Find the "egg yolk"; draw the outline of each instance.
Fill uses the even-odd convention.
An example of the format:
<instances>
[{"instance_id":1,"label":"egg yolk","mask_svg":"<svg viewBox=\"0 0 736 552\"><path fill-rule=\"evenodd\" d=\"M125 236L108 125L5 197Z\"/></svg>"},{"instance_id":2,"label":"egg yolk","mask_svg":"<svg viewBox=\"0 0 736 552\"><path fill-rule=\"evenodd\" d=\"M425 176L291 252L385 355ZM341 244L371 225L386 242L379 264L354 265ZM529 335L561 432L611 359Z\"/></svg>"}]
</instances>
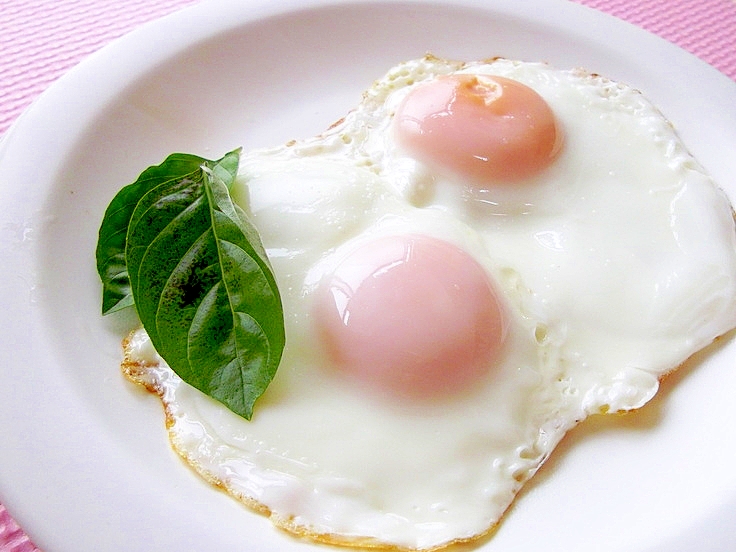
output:
<instances>
[{"instance_id":1,"label":"egg yolk","mask_svg":"<svg viewBox=\"0 0 736 552\"><path fill-rule=\"evenodd\" d=\"M398 109L395 119L397 141L415 158L435 168L446 169L480 183L501 181L514 182L536 175L551 164L561 150L562 134L550 106L538 93L520 82L497 76L462 74L440 77L417 87L409 93Z\"/></svg>"},{"instance_id":2,"label":"egg yolk","mask_svg":"<svg viewBox=\"0 0 736 552\"><path fill-rule=\"evenodd\" d=\"M412 235L382 238L369 243L345 258L332 274L321 283L315 301L315 322L328 352L338 369L356 379L382 391L401 396L434 397L452 393L471 385L490 371L502 348L506 327L503 310L486 272L470 255L450 243L425 236Z\"/></svg>"}]
</instances>

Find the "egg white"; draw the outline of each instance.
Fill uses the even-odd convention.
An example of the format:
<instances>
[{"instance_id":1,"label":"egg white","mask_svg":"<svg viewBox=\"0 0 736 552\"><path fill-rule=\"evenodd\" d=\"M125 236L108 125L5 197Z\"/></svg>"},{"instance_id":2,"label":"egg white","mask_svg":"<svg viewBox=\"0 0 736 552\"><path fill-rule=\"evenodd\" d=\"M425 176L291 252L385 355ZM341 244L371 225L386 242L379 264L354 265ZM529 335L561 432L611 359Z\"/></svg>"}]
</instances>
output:
<instances>
[{"instance_id":1,"label":"egg white","mask_svg":"<svg viewBox=\"0 0 736 552\"><path fill-rule=\"evenodd\" d=\"M428 57L399 65L372 86L356 109L322 135L280 147L244 153L233 197L252 215L274 267L285 307L287 346L277 377L257 404L253 420L245 421L183 382L159 359L142 329L125 344L127 374L159 393L165 406L172 445L203 476L249 504L268 513L283 528L327 542L427 550L480 536L495 527L519 490L545 460L566 432L590 414L630 410L642 406L656 393L659 379L701 348L736 325L736 242L732 212L728 200L686 150L667 120L636 90L578 70L560 71L543 64L497 60L468 64ZM344 380L332 371L311 325L312 296L320 280L359 243L387 234L423 233L449 241L471 254L488 272L502 296L509 318L509 333L501 362L473 390L435 402L398 402ZM433 172L400 150L391 131L391 119L399 103L414 86L437 75L456 71L495 74L515 79L533 88L550 104L565 132L565 146L555 165L527 182L476 189L453 175Z\"/></svg>"}]
</instances>

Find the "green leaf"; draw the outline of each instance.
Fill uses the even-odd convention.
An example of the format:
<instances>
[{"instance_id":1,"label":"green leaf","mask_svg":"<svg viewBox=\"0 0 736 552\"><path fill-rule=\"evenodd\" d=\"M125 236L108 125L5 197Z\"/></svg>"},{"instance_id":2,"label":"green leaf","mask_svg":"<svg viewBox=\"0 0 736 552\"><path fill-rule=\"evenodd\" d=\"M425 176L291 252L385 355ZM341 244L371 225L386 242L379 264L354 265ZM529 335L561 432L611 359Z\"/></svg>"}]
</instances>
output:
<instances>
[{"instance_id":1,"label":"green leaf","mask_svg":"<svg viewBox=\"0 0 736 552\"><path fill-rule=\"evenodd\" d=\"M132 305L133 300L125 255L127 235L130 219L137 204L148 191L164 183L198 173L205 159L192 155L175 153L171 155L160 165L150 167L143 172L135 182L121 189L109 205L105 213L99 232L96 253L97 269L103 284L102 314L107 314Z\"/></svg>"},{"instance_id":2,"label":"green leaf","mask_svg":"<svg viewBox=\"0 0 736 552\"><path fill-rule=\"evenodd\" d=\"M171 156L144 179L145 172L128 190L124 189L112 202L118 204L115 220L127 220L127 233L124 239L108 239L105 251L119 256L117 249L124 242L123 262L129 290L142 323L158 353L181 378L247 419L252 418L253 406L274 377L285 343L283 311L274 276L257 232L243 211L230 199L229 188L237 173L239 154L237 149L217 161ZM116 289L108 283L106 293L120 304L128 300L120 286ZM165 167L172 158L180 174ZM192 171L190 162L199 164Z\"/></svg>"}]
</instances>

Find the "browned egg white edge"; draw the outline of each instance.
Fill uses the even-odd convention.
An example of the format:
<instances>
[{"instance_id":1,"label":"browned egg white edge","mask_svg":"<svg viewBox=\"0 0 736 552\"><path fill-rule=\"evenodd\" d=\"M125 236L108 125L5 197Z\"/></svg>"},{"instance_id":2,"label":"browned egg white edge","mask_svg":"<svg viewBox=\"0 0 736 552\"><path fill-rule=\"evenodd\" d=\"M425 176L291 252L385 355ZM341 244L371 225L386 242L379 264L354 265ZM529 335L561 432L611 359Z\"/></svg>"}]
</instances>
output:
<instances>
[{"instance_id":1,"label":"browned egg white edge","mask_svg":"<svg viewBox=\"0 0 736 552\"><path fill-rule=\"evenodd\" d=\"M376 550L384 552L436 552L442 550L450 552L453 547L474 543L478 544L490 540L518 499L519 492L516 493L514 499L499 520L484 531L472 537L454 540L440 546L427 548L412 548L383 543L368 537L351 537L311 531L309 527L295 523L292 518L285 518L274 513L265 505L232 489L226 482L215 476L189 457L187 452L178 447L171 429L175 422L167 404L163 399L164 390L148 377L148 370L159 366L131 359L129 347L130 335L122 341L124 356L121 365L122 374L131 382L142 387L159 398L165 415L165 423L170 445L176 454L196 473L209 484L234 498L256 513L266 516L277 528L283 530L291 536L335 546ZM599 415L614 414L620 416L628 415L642 408L625 411L601 411ZM519 490L531 479L547 460L549 455L526 480L519 481ZM660 383L679 368L679 365L659 378ZM725 336L719 336L704 350L709 348Z\"/></svg>"},{"instance_id":2,"label":"browned egg white edge","mask_svg":"<svg viewBox=\"0 0 736 552\"><path fill-rule=\"evenodd\" d=\"M435 552L448 549L454 546L475 542L490 537L500 524L496 522L484 532L469 538L455 540L440 546L428 548L412 548L383 543L369 537L352 537L314 532L309 527L295 523L292 517L286 518L272 512L270 508L254 499L234 490L224 481L207 470L190 458L186 451L177 446L175 436L171 431L174 421L168 405L163 398L164 390L148 376L148 371L158 365L131 359L130 349L130 335L121 342L124 355L121 365L122 373L128 380L155 395L161 400L165 418L165 425L171 447L191 469L212 486L226 493L257 513L266 516L278 528L292 536L334 546L369 549L390 552Z\"/></svg>"}]
</instances>

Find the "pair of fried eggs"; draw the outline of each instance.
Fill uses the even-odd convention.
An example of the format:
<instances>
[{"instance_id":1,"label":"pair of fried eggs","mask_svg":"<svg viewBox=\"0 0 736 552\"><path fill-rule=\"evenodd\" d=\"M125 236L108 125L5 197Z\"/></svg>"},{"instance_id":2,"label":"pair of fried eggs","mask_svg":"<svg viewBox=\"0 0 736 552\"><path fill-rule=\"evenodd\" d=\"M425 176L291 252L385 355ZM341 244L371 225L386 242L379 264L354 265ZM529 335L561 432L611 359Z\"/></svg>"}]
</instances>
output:
<instances>
[{"instance_id":1,"label":"pair of fried eggs","mask_svg":"<svg viewBox=\"0 0 736 552\"><path fill-rule=\"evenodd\" d=\"M429 56L397 65L369 89L356 109L320 136L243 154L232 197L250 214L268 252L284 303L287 344L277 375L248 422L181 381L156 354L142 329L126 340L125 372L162 396L171 444L201 475L295 534L334 544L432 550L488 534L567 431L592 414L633 410L656 394L660 378L736 324L736 243L732 210L726 197L687 151L666 119L637 90L579 70L557 70L545 64L498 59L464 64ZM489 109L496 125L490 134L480 124Z\"/></svg>"}]
</instances>

